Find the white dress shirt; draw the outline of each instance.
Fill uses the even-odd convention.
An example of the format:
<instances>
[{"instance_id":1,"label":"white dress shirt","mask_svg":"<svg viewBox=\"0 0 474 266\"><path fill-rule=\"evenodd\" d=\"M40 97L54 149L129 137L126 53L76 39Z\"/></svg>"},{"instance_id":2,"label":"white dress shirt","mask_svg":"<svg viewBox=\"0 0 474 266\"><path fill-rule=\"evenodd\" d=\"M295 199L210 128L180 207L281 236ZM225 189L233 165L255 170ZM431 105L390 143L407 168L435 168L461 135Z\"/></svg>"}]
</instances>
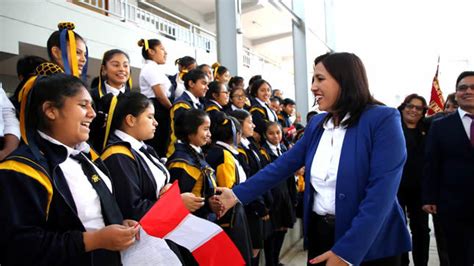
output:
<instances>
[{"instance_id":1,"label":"white dress shirt","mask_svg":"<svg viewBox=\"0 0 474 266\"><path fill-rule=\"evenodd\" d=\"M266 109L267 117L268 115L268 120L272 122L276 122L277 120L277 116L275 112L264 102L259 99L260 98L255 98L260 104L262 106Z\"/></svg>"},{"instance_id":2,"label":"white dress shirt","mask_svg":"<svg viewBox=\"0 0 474 266\"><path fill-rule=\"evenodd\" d=\"M242 183L246 181L247 177L245 172L239 161L233 156L234 161L239 175L239 182ZM237 149L236 149L232 146L226 143L221 141L217 141L216 144L221 146L223 147L232 153L233 155L238 156L239 153Z\"/></svg>"},{"instance_id":3,"label":"white dress shirt","mask_svg":"<svg viewBox=\"0 0 474 266\"><path fill-rule=\"evenodd\" d=\"M187 90L183 92L186 93L191 99L193 103L195 109L199 109L199 107L201 104L201 103L197 97L192 94L192 93Z\"/></svg>"},{"instance_id":4,"label":"white dress shirt","mask_svg":"<svg viewBox=\"0 0 474 266\"><path fill-rule=\"evenodd\" d=\"M186 90L184 83L184 81L179 78L179 72L176 76L176 82L175 95L175 99L181 96Z\"/></svg>"},{"instance_id":5,"label":"white dress shirt","mask_svg":"<svg viewBox=\"0 0 474 266\"><path fill-rule=\"evenodd\" d=\"M169 173L164 165L160 162L158 158L154 158L150 153L151 158L154 160L154 163L139 149L145 146L145 143L143 141L139 141L133 137L126 133L120 130L114 130L114 134L122 140L129 143L134 151L143 159L149 168L152 173L154 178L157 186L156 194L158 199L160 191L166 184L168 181ZM160 164L166 172L164 173L153 163Z\"/></svg>"},{"instance_id":6,"label":"white dress shirt","mask_svg":"<svg viewBox=\"0 0 474 266\"><path fill-rule=\"evenodd\" d=\"M211 100L209 101L215 104L219 107L220 110L224 109L223 108L218 102L214 100Z\"/></svg>"},{"instance_id":7,"label":"white dress shirt","mask_svg":"<svg viewBox=\"0 0 474 266\"><path fill-rule=\"evenodd\" d=\"M116 88L109 85L106 80L105 84L106 92L107 94L111 93L115 96L117 96L121 93L125 93L125 85L122 85L121 88Z\"/></svg>"},{"instance_id":8,"label":"white dress shirt","mask_svg":"<svg viewBox=\"0 0 474 266\"><path fill-rule=\"evenodd\" d=\"M260 162L260 158L258 154L252 149L250 147L250 141L246 138L242 137L241 139L241 143L245 148L250 150L254 155L255 159L259 162Z\"/></svg>"},{"instance_id":9,"label":"white dress shirt","mask_svg":"<svg viewBox=\"0 0 474 266\"><path fill-rule=\"evenodd\" d=\"M243 108L239 108L233 104L231 104L231 109L232 111L239 110L246 110Z\"/></svg>"},{"instance_id":10,"label":"white dress shirt","mask_svg":"<svg viewBox=\"0 0 474 266\"><path fill-rule=\"evenodd\" d=\"M459 107L458 110L458 112L460 116L463 126L467 135L468 139L471 139L471 137L474 137L470 135L470 131L471 123L474 121L469 117L466 115L470 113L468 113L464 110Z\"/></svg>"},{"instance_id":11,"label":"white dress shirt","mask_svg":"<svg viewBox=\"0 0 474 266\"><path fill-rule=\"evenodd\" d=\"M283 152L282 153L281 146L279 145L274 145L268 141L266 141L267 144L270 148L273 154L279 157Z\"/></svg>"},{"instance_id":12,"label":"white dress shirt","mask_svg":"<svg viewBox=\"0 0 474 266\"><path fill-rule=\"evenodd\" d=\"M8 134L15 135L20 140L20 135L19 122L16 116L15 108L8 98L4 90L0 86L0 106L1 110L0 121L0 137L3 137Z\"/></svg>"},{"instance_id":13,"label":"white dress shirt","mask_svg":"<svg viewBox=\"0 0 474 266\"><path fill-rule=\"evenodd\" d=\"M161 88L166 97L170 97L171 93L170 92L171 83L167 76L165 75L163 70L155 61L151 60L146 60L145 64L140 72L139 80L140 92L149 98L156 98L155 94L152 87L156 85L161 85Z\"/></svg>"},{"instance_id":14,"label":"white dress shirt","mask_svg":"<svg viewBox=\"0 0 474 266\"><path fill-rule=\"evenodd\" d=\"M332 119L323 124L324 131L322 135L315 154L310 171L311 179L311 184L315 190L314 199L312 210L319 215L323 215L330 214L335 215L335 196L337 177L340 157L344 139L347 128L341 126L335 127ZM341 123L349 118L347 114L341 122Z\"/></svg>"},{"instance_id":15,"label":"white dress shirt","mask_svg":"<svg viewBox=\"0 0 474 266\"><path fill-rule=\"evenodd\" d=\"M104 219L103 219L100 200L99 196L83 171L79 162L69 156L78 154L82 151L88 153L90 149L89 145L85 142L82 143L74 148L65 145L42 132L38 131L41 137L54 144L64 146L67 151L67 156L65 161L59 164L59 166L65 178L74 201L79 219L82 223L87 231L97 230L105 227ZM112 185L110 179L88 159L87 159L93 166L100 177L105 183L110 191L112 192Z\"/></svg>"}]
</instances>

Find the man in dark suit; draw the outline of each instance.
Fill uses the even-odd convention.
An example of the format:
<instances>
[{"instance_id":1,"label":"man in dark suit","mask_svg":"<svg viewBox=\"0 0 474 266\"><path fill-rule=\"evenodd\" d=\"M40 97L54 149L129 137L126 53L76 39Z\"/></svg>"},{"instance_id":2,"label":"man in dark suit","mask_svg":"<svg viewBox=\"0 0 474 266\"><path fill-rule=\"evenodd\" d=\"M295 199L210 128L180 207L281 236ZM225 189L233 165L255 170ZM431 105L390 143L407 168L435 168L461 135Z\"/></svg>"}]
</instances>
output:
<instances>
[{"instance_id":1,"label":"man in dark suit","mask_svg":"<svg viewBox=\"0 0 474 266\"><path fill-rule=\"evenodd\" d=\"M470 71L461 73L456 82L456 99L459 104L459 110L441 119L433 121L427 140L426 151L426 158L427 162L423 187L423 208L426 212L438 214L443 229L447 238L448 254L451 265L467 265L472 266L474 262L474 140L474 72Z\"/></svg>"}]
</instances>

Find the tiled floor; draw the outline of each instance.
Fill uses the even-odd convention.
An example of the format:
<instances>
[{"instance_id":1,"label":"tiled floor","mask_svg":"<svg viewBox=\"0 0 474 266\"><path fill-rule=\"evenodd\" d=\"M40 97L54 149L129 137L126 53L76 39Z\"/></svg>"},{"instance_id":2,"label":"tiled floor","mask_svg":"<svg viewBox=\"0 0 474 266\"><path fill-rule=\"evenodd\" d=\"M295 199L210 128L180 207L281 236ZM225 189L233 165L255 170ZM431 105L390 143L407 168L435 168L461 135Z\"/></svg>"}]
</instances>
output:
<instances>
[{"instance_id":1,"label":"tiled floor","mask_svg":"<svg viewBox=\"0 0 474 266\"><path fill-rule=\"evenodd\" d=\"M303 249L303 240L299 240L293 247L290 251L285 254L281 261L284 265L289 266L299 266L306 265L307 257L307 253ZM432 229L430 234L431 238L430 239L430 243L429 266L439 266L439 260L436 247L436 243L433 229ZM433 227L432 222L430 218L430 228L433 228Z\"/></svg>"}]
</instances>

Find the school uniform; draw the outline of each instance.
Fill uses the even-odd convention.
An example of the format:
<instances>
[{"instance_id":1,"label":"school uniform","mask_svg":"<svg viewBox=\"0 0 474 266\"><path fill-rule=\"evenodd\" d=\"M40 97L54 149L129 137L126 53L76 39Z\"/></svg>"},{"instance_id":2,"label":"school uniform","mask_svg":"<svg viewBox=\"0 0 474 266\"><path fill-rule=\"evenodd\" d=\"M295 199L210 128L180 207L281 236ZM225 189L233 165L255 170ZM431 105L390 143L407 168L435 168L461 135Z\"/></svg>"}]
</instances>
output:
<instances>
[{"instance_id":1,"label":"school uniform","mask_svg":"<svg viewBox=\"0 0 474 266\"><path fill-rule=\"evenodd\" d=\"M205 205L193 213L202 218L214 221L216 216L212 214L208 204L208 199L215 194L216 183L214 171L211 167L205 160L200 148L180 141L175 143L175 149L173 153L169 158L166 164L170 174L170 178L171 182L177 180L182 193L187 192L191 192L196 196L205 198Z\"/></svg>"},{"instance_id":2,"label":"school uniform","mask_svg":"<svg viewBox=\"0 0 474 266\"><path fill-rule=\"evenodd\" d=\"M130 88L125 84L120 88L115 88L111 86L105 81L100 88L98 87L93 88L89 91L93 100L93 105L96 115L90 126L90 131L89 138L88 142L93 146L94 150L99 151L99 152L103 150L104 146L105 128L108 110L106 110L105 106L110 96L104 98L104 96L109 95L117 96L121 94L130 92Z\"/></svg>"},{"instance_id":3,"label":"school uniform","mask_svg":"<svg viewBox=\"0 0 474 266\"><path fill-rule=\"evenodd\" d=\"M263 137L265 134L266 124L269 122L278 122L276 113L272 110L270 108L266 103L257 98L252 98L251 103L252 103L252 107L250 108L250 112L252 116L253 123L255 124L255 128L254 130Z\"/></svg>"},{"instance_id":4,"label":"school uniform","mask_svg":"<svg viewBox=\"0 0 474 266\"><path fill-rule=\"evenodd\" d=\"M101 156L101 158L110 170L111 175L114 185L117 202L123 214L125 219L131 219L139 221L151 208L159 198L160 191L169 181L170 175L165 166L159 161L158 156L152 147L120 130L115 130L113 135L109 139L109 144ZM169 247L176 255L183 265L198 265L190 252L185 248L170 240L165 240Z\"/></svg>"},{"instance_id":5,"label":"school uniform","mask_svg":"<svg viewBox=\"0 0 474 266\"><path fill-rule=\"evenodd\" d=\"M211 125L215 120L216 122L216 118L217 114L224 111L223 107L217 102L213 100L208 100L208 101L205 108L206 113L209 115L211 121Z\"/></svg>"},{"instance_id":6,"label":"school uniform","mask_svg":"<svg viewBox=\"0 0 474 266\"><path fill-rule=\"evenodd\" d=\"M244 170L237 159L239 152L234 148L228 144L217 140L215 144L211 145L207 151L206 160L216 173L217 186L230 188L240 183L245 182L246 178L246 174ZM247 265L251 265L252 249L249 228L245 211L242 204L237 204L222 217L217 222L229 236L239 250Z\"/></svg>"},{"instance_id":7,"label":"school uniform","mask_svg":"<svg viewBox=\"0 0 474 266\"><path fill-rule=\"evenodd\" d=\"M108 224L121 224L123 220L120 211L113 198L113 191L106 167L85 142L73 149L62 144L43 133L37 133L34 138L38 148L22 145L4 161L0 165L0 203L2 214L0 221L0 265L121 265L119 253L101 249L86 253L83 241L83 232L101 229ZM95 174L86 173L84 166ZM81 162L71 156L80 157Z\"/></svg>"},{"instance_id":8,"label":"school uniform","mask_svg":"<svg viewBox=\"0 0 474 266\"><path fill-rule=\"evenodd\" d=\"M152 140L145 141L154 148L160 158L165 157L169 142L170 111L159 103L152 88L152 86L161 85L161 88L166 97L170 98L171 94L170 90L171 84L167 76L163 73L163 69L153 60L146 60L145 64L141 70L139 78L140 92L149 98L153 103L155 110L155 118L159 125Z\"/></svg>"},{"instance_id":9,"label":"school uniform","mask_svg":"<svg viewBox=\"0 0 474 266\"><path fill-rule=\"evenodd\" d=\"M170 99L174 100L173 101L178 98L183 94L186 89L184 85L184 81L178 76L180 76L178 72L177 74L171 76L167 76L170 81L171 85L170 89L171 95Z\"/></svg>"},{"instance_id":10,"label":"school uniform","mask_svg":"<svg viewBox=\"0 0 474 266\"><path fill-rule=\"evenodd\" d=\"M169 157L173 154L174 150L174 146L177 140L175 133L174 127L175 123L184 112L191 109L199 109L203 110L204 106L200 99L196 97L190 92L186 90L180 97L176 99L170 111L170 140L166 156Z\"/></svg>"},{"instance_id":11,"label":"school uniform","mask_svg":"<svg viewBox=\"0 0 474 266\"><path fill-rule=\"evenodd\" d=\"M273 232L273 228L270 220L262 220L263 217L269 215L269 211L273 202L273 199L270 192L266 192L261 196L260 196L255 200L244 206L245 208L252 244L253 249L262 249L264 246L264 240L270 236ZM238 149L239 153L239 161L246 172L248 179L251 179L253 175L265 166L265 160L260 153L252 138L242 138Z\"/></svg>"}]
</instances>

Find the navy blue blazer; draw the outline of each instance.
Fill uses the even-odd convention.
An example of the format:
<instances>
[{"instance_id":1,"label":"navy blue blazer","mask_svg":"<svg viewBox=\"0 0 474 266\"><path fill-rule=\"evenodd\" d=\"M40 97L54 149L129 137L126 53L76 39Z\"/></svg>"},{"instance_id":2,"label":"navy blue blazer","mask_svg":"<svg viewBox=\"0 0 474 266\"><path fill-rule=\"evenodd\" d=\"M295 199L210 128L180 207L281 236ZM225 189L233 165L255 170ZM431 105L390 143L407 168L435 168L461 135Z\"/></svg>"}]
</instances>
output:
<instances>
[{"instance_id":1,"label":"navy blue blazer","mask_svg":"<svg viewBox=\"0 0 474 266\"><path fill-rule=\"evenodd\" d=\"M335 243L331 250L336 254L353 264L358 265L363 261L398 255L411 249L411 244L403 213L399 205L396 197L406 157L406 152L404 136L402 131L399 112L395 109L382 106L369 106L362 114L358 122L347 129L342 148L338 172L335 197L336 205ZM323 113L313 117L307 127L303 136L291 149L251 178L233 189L239 200L245 204L277 184L302 166L306 166L305 179L306 184L304 195L304 232L308 232L309 222L309 216L313 203L315 190L310 183L312 162L324 129L322 123L327 114Z\"/></svg>"},{"instance_id":2,"label":"navy blue blazer","mask_svg":"<svg viewBox=\"0 0 474 266\"><path fill-rule=\"evenodd\" d=\"M425 156L426 160L423 188L423 204L432 204L437 205L439 215L452 217L452 219L465 220L473 219L474 207L474 196L472 191L474 186L474 150L464 128L458 111L439 119L433 121L427 137L426 150Z\"/></svg>"}]
</instances>

